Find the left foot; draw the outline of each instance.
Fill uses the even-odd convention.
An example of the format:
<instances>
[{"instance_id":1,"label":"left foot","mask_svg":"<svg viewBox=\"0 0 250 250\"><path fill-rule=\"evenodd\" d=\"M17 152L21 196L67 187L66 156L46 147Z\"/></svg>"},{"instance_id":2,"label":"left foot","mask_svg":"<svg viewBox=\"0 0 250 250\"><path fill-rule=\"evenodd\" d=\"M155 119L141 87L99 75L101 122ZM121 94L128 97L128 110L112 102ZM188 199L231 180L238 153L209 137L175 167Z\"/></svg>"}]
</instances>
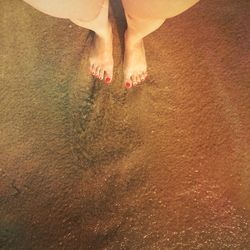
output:
<instances>
[{"instance_id":1,"label":"left foot","mask_svg":"<svg viewBox=\"0 0 250 250\"><path fill-rule=\"evenodd\" d=\"M143 41L143 39L138 39L129 33L129 31L126 31L125 36L125 45L124 66L124 85L126 88L130 88L137 85L141 83L146 79L147 75L147 66L145 52Z\"/></svg>"}]
</instances>

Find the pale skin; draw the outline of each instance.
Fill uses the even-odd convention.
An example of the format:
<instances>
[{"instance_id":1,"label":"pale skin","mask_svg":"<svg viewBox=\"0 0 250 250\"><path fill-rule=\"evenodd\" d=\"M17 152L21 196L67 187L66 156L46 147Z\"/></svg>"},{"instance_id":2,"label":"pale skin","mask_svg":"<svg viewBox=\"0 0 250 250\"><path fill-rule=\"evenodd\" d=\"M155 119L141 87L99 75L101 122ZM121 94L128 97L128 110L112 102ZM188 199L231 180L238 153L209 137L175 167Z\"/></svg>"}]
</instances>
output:
<instances>
[{"instance_id":1,"label":"pale skin","mask_svg":"<svg viewBox=\"0 0 250 250\"><path fill-rule=\"evenodd\" d=\"M124 75L124 79L123 83L125 88L130 88L144 82L147 76L147 65L143 40L146 36L159 28L167 18L173 17L185 11L198 2L200 0L158 0L154 1L150 0L122 0L128 26L124 35L125 43L125 50L123 67ZM111 25L108 16L109 0L92 0L90 1L84 0L23 0L37 9L49 15L61 18L69 19L76 24L84 28L90 29L95 32L95 38L91 48L89 61L90 63L90 71L92 75L108 84L112 82L113 76L112 36Z\"/></svg>"}]
</instances>

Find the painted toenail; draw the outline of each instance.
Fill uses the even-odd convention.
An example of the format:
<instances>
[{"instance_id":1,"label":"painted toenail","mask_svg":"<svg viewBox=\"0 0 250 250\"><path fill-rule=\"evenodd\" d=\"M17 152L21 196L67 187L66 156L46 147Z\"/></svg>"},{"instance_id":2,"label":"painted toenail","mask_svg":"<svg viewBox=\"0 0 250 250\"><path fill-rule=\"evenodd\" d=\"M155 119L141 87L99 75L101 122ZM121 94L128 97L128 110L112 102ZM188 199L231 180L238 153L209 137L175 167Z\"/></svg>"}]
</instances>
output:
<instances>
[{"instance_id":1,"label":"painted toenail","mask_svg":"<svg viewBox=\"0 0 250 250\"><path fill-rule=\"evenodd\" d=\"M107 84L111 82L111 78L110 77L106 77L105 81Z\"/></svg>"},{"instance_id":2,"label":"painted toenail","mask_svg":"<svg viewBox=\"0 0 250 250\"><path fill-rule=\"evenodd\" d=\"M132 83L128 82L126 82L125 85L126 88L128 89L132 87Z\"/></svg>"}]
</instances>

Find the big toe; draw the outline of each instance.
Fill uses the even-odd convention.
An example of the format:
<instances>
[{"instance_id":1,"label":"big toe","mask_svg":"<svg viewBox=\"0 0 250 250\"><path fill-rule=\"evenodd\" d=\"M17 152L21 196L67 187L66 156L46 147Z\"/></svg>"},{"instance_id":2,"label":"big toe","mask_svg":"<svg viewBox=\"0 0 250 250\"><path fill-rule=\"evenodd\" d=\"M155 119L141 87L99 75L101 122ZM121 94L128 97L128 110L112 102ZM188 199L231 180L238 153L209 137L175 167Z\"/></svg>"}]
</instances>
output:
<instances>
[{"instance_id":1,"label":"big toe","mask_svg":"<svg viewBox=\"0 0 250 250\"><path fill-rule=\"evenodd\" d=\"M131 73L126 73L125 71L124 76L124 87L128 89L132 88L133 86L132 76Z\"/></svg>"},{"instance_id":2,"label":"big toe","mask_svg":"<svg viewBox=\"0 0 250 250\"><path fill-rule=\"evenodd\" d=\"M112 82L113 76L112 69L107 69L109 70L105 70L104 73L103 80L104 78L104 83L106 84L110 84Z\"/></svg>"}]
</instances>

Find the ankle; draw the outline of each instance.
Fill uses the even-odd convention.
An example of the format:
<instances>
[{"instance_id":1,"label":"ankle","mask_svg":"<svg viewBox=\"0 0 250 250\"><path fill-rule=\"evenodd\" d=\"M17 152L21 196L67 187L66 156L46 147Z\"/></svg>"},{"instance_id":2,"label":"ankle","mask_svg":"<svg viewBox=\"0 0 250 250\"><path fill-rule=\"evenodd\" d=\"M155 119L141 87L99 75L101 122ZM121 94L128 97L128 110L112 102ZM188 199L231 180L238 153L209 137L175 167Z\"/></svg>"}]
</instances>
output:
<instances>
[{"instance_id":1,"label":"ankle","mask_svg":"<svg viewBox=\"0 0 250 250\"><path fill-rule=\"evenodd\" d=\"M108 21L106 25L102 25L102 26L101 30L100 28L95 30L94 31L97 38L105 40L107 39L107 35L110 36L108 35L112 34L112 27L110 22Z\"/></svg>"},{"instance_id":2,"label":"ankle","mask_svg":"<svg viewBox=\"0 0 250 250\"><path fill-rule=\"evenodd\" d=\"M134 31L130 29L127 29L125 32L124 37L125 35L125 39L128 45L132 46L136 46L141 45L141 44L143 41L143 37L142 37L137 33Z\"/></svg>"}]
</instances>

